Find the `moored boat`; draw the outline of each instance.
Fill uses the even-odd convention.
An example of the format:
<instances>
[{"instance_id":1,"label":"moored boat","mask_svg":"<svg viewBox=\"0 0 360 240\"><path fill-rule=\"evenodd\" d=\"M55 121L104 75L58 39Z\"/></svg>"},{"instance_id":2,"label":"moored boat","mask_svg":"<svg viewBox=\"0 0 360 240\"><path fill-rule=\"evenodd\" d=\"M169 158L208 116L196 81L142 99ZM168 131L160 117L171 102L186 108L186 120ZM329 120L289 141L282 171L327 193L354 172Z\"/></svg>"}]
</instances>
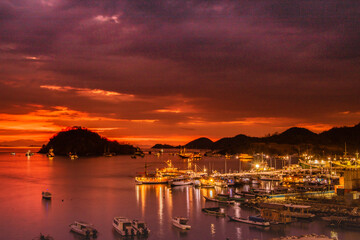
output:
<instances>
[{"instance_id":1,"label":"moored boat","mask_svg":"<svg viewBox=\"0 0 360 240\"><path fill-rule=\"evenodd\" d=\"M175 178L170 180L169 182L172 187L181 186L191 185L194 183L191 180L183 177L178 177L180 178Z\"/></svg>"},{"instance_id":2,"label":"moored boat","mask_svg":"<svg viewBox=\"0 0 360 240\"><path fill-rule=\"evenodd\" d=\"M53 148L50 148L48 153L46 154L49 159L52 160L55 156Z\"/></svg>"},{"instance_id":3,"label":"moored boat","mask_svg":"<svg viewBox=\"0 0 360 240\"><path fill-rule=\"evenodd\" d=\"M159 176L155 174L146 174L148 175L135 177L135 180L136 184L167 184L169 180L168 178Z\"/></svg>"},{"instance_id":4,"label":"moored boat","mask_svg":"<svg viewBox=\"0 0 360 240\"><path fill-rule=\"evenodd\" d=\"M25 154L25 156L30 157L34 155L34 153L32 153L29 149Z\"/></svg>"},{"instance_id":5,"label":"moored boat","mask_svg":"<svg viewBox=\"0 0 360 240\"><path fill-rule=\"evenodd\" d=\"M311 213L309 213L309 209L312 206L302 205L284 204L285 208L289 211L288 213L291 217L296 218L306 219L310 219L315 217L315 215Z\"/></svg>"},{"instance_id":6,"label":"moored boat","mask_svg":"<svg viewBox=\"0 0 360 240\"><path fill-rule=\"evenodd\" d=\"M187 225L188 220L187 218L179 217L175 217L172 219L172 223L174 226L184 230L190 230L191 228L191 226L189 225Z\"/></svg>"},{"instance_id":7,"label":"moored boat","mask_svg":"<svg viewBox=\"0 0 360 240\"><path fill-rule=\"evenodd\" d=\"M235 221L250 224L260 226L270 226L270 223L262 218L257 216L249 216L248 218L244 218L232 216L228 216L231 221Z\"/></svg>"},{"instance_id":8,"label":"moored boat","mask_svg":"<svg viewBox=\"0 0 360 240\"><path fill-rule=\"evenodd\" d=\"M186 159L191 158L193 157L193 153L187 153L185 148L181 149L180 150L180 151L178 155L180 158Z\"/></svg>"},{"instance_id":9,"label":"moored boat","mask_svg":"<svg viewBox=\"0 0 360 240\"><path fill-rule=\"evenodd\" d=\"M145 222L138 220L133 220L132 223L133 228L137 231L137 235L148 235L150 232L150 230L145 223Z\"/></svg>"},{"instance_id":10,"label":"moored boat","mask_svg":"<svg viewBox=\"0 0 360 240\"><path fill-rule=\"evenodd\" d=\"M202 208L202 211L210 215L214 215L218 217L225 217L226 215L223 208L217 207L213 207L209 208Z\"/></svg>"},{"instance_id":11,"label":"moored boat","mask_svg":"<svg viewBox=\"0 0 360 240\"><path fill-rule=\"evenodd\" d=\"M211 198L204 196L202 196L206 199L204 200L215 202L227 204L235 204L235 201L231 200L224 200L217 198Z\"/></svg>"},{"instance_id":12,"label":"moored boat","mask_svg":"<svg viewBox=\"0 0 360 240\"><path fill-rule=\"evenodd\" d=\"M85 236L88 237L96 237L97 233L97 231L93 225L88 223L77 221L75 221L75 222L69 225L69 226L71 230L72 231Z\"/></svg>"},{"instance_id":13,"label":"moored boat","mask_svg":"<svg viewBox=\"0 0 360 240\"><path fill-rule=\"evenodd\" d=\"M71 153L70 151L69 156L71 160L74 160L78 158L78 155L75 153Z\"/></svg>"},{"instance_id":14,"label":"moored boat","mask_svg":"<svg viewBox=\"0 0 360 240\"><path fill-rule=\"evenodd\" d=\"M42 192L42 198L44 199L51 200L52 196L52 194L50 192L46 191L44 192Z\"/></svg>"},{"instance_id":15,"label":"moored boat","mask_svg":"<svg viewBox=\"0 0 360 240\"><path fill-rule=\"evenodd\" d=\"M214 188L215 186L215 182L213 178L204 178L204 177L200 179L200 187L205 188Z\"/></svg>"},{"instance_id":16,"label":"moored boat","mask_svg":"<svg viewBox=\"0 0 360 240\"><path fill-rule=\"evenodd\" d=\"M124 217L114 217L113 222L113 226L114 228L120 235L125 236L135 236L137 233L136 229L134 229L134 228L131 221L128 219Z\"/></svg>"}]
</instances>

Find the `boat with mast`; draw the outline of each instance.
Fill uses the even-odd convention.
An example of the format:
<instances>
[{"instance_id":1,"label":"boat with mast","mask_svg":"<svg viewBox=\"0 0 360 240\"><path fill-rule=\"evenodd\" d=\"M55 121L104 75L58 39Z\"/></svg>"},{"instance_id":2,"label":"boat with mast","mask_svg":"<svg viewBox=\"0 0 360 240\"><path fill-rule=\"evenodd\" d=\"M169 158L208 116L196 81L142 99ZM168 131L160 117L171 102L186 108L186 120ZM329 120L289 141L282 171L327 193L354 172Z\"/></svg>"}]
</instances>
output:
<instances>
[{"instance_id":1,"label":"boat with mast","mask_svg":"<svg viewBox=\"0 0 360 240\"><path fill-rule=\"evenodd\" d=\"M136 184L167 184L169 180L169 178L167 177L165 177L157 173L157 172L153 174L148 173L147 169L148 167L147 163L145 161L145 170L144 174L139 175L135 177L135 180Z\"/></svg>"},{"instance_id":2,"label":"boat with mast","mask_svg":"<svg viewBox=\"0 0 360 240\"><path fill-rule=\"evenodd\" d=\"M185 148L184 148L180 149L180 150L179 154L178 154L180 158L185 159L191 158L193 157L193 153L187 153Z\"/></svg>"}]
</instances>

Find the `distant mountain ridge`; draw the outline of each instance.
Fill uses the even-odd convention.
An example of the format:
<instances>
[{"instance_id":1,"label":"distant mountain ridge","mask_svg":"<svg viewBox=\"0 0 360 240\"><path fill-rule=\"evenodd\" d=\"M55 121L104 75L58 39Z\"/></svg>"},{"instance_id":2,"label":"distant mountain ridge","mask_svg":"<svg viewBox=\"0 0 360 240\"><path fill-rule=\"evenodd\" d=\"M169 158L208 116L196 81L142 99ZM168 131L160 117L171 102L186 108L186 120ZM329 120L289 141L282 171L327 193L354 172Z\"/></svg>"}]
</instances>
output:
<instances>
[{"instance_id":1,"label":"distant mountain ridge","mask_svg":"<svg viewBox=\"0 0 360 240\"><path fill-rule=\"evenodd\" d=\"M48 153L49 149L52 148L55 155L62 155L64 156L69 154L69 152L75 153L79 156L101 156L105 153L126 154L135 154L136 148L131 145L125 144L121 144L116 141L111 141L101 136L97 133L81 127L72 127L58 133L50 139L48 143L42 146L38 153Z\"/></svg>"},{"instance_id":2,"label":"distant mountain ridge","mask_svg":"<svg viewBox=\"0 0 360 240\"><path fill-rule=\"evenodd\" d=\"M213 146L214 142L208 138L204 137L202 137L188 143L184 146L185 148L196 149L209 149Z\"/></svg>"},{"instance_id":3,"label":"distant mountain ridge","mask_svg":"<svg viewBox=\"0 0 360 240\"><path fill-rule=\"evenodd\" d=\"M318 134L311 131L305 128L294 127L290 128L279 134L274 134L270 136L262 137L250 137L242 134L232 137L226 137L214 142L209 139L204 137L196 139L184 145L184 147L194 149L208 149L217 151L224 154L264 152L272 154L287 154L298 153L305 150L320 154L331 153L342 154L344 151L345 142L349 152L360 151L360 123L352 127L336 127Z\"/></svg>"}]
</instances>

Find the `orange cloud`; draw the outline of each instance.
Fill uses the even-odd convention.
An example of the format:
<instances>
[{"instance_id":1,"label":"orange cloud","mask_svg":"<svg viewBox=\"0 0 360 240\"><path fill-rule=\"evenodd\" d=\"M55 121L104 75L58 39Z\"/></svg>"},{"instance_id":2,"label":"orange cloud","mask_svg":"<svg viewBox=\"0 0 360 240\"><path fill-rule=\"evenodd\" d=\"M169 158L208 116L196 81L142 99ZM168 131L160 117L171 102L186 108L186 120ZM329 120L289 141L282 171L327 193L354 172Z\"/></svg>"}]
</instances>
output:
<instances>
[{"instance_id":1,"label":"orange cloud","mask_svg":"<svg viewBox=\"0 0 360 240\"><path fill-rule=\"evenodd\" d=\"M133 101L135 98L135 96L131 94L118 93L118 92L102 90L102 89L79 88L68 86L67 86L45 85L41 85L40 88L52 90L54 91L69 92L71 91L80 96L82 96L97 100L110 101Z\"/></svg>"}]
</instances>

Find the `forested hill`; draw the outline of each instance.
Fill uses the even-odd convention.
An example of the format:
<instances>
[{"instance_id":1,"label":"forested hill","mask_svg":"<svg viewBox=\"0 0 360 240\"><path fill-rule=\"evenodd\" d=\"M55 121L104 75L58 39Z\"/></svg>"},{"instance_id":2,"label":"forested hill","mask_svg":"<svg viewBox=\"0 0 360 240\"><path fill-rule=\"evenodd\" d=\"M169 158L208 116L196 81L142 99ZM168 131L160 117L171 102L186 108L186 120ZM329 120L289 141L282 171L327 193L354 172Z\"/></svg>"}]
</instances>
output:
<instances>
[{"instance_id":1,"label":"forested hill","mask_svg":"<svg viewBox=\"0 0 360 240\"><path fill-rule=\"evenodd\" d=\"M46 145L43 145L39 152L40 153L47 153L51 147L54 151L55 155L68 155L70 152L75 153L79 156L100 156L105 153L126 154L133 154L137 149L131 145L127 144L121 144L116 141L111 141L106 138L102 137L97 133L82 127L72 127L58 133L52 137Z\"/></svg>"}]
</instances>

